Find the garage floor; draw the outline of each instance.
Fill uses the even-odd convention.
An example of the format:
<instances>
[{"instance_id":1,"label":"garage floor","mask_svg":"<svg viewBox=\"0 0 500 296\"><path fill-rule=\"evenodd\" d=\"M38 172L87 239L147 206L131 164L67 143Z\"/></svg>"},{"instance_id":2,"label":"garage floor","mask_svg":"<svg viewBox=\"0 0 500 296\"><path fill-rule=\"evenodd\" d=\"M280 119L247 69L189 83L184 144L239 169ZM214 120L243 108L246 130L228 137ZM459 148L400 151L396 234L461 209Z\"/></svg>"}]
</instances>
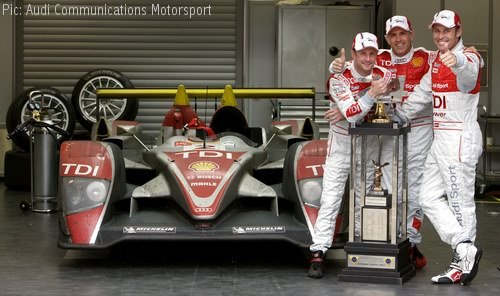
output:
<instances>
[{"instance_id":1,"label":"garage floor","mask_svg":"<svg viewBox=\"0 0 500 296\"><path fill-rule=\"evenodd\" d=\"M500 295L500 203L490 200L483 200L477 203L478 223L478 243L484 248L484 256L477 276L470 286L450 285L435 285L430 282L431 276L444 270L451 259L451 250L440 241L430 223L424 223L424 241L420 248L428 259L428 266L418 272L414 278L402 285L367 284L339 282L336 277L345 263L341 260L329 260L328 271L323 279L315 280L307 277L307 264L301 251L287 245L273 244L251 244L231 245L215 244L167 245L155 244L122 246L109 251L67 251L56 248L57 226L57 214L41 214L20 211L19 202L29 199L29 192L11 191L0 180L0 295L204 295L371 295Z\"/></svg>"}]
</instances>

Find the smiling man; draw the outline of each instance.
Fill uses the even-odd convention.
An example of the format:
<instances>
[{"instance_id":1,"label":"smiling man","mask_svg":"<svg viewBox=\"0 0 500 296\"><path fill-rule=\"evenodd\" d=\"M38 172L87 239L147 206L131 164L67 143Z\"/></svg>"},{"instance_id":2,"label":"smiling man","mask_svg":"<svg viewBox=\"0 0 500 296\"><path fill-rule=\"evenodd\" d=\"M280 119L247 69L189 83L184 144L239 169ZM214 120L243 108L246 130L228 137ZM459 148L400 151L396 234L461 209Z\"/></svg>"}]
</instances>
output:
<instances>
[{"instance_id":1,"label":"smiling man","mask_svg":"<svg viewBox=\"0 0 500 296\"><path fill-rule=\"evenodd\" d=\"M401 104L408 96L429 69L436 56L436 52L430 52L423 48L413 48L414 32L410 20L404 16L396 15L386 21L385 38L391 49L381 49L378 53L376 63L390 71L393 79L399 78L401 90L391 94L391 101ZM417 247L421 242L422 238L420 230L424 217L419 200L419 194L425 159L431 145L433 136L432 125L432 107L429 102L415 117L411 123L411 131L408 135L408 157L407 162L408 190L407 234L411 244L410 255L413 265L418 269L423 268L427 262L425 257ZM386 136L382 143L380 159L381 163L392 161L392 139ZM345 57L343 50L341 56L333 61L330 67L330 72L339 72L343 69ZM390 168L386 167L383 171L383 188L392 188ZM335 108L326 112L325 116L328 121L335 122L332 116L342 117ZM430 103L431 99L430 93L428 99ZM403 188L399 188L400 195ZM387 108L390 112L393 108Z\"/></svg>"},{"instance_id":2,"label":"smiling man","mask_svg":"<svg viewBox=\"0 0 500 296\"><path fill-rule=\"evenodd\" d=\"M350 170L351 140L348 130L349 123L362 121L364 117L371 109L376 99L387 91L387 86L392 77L389 71L375 65L378 51L378 45L376 36L367 32L356 34L352 45L351 54L352 60L342 72L331 75L327 83L331 101L330 108L338 108L343 116L343 120L330 124L327 154L324 168L323 187L320 207L313 235L313 243L310 247L312 257L308 276L314 278L321 278L323 274L323 259L327 251L331 246L336 220ZM382 79L373 79L378 76Z\"/></svg>"},{"instance_id":3,"label":"smiling man","mask_svg":"<svg viewBox=\"0 0 500 296\"><path fill-rule=\"evenodd\" d=\"M419 197L424 212L434 226L441 239L453 247L454 255L451 264L443 273L432 278L433 283L448 284L459 282L463 285L469 284L477 274L482 251L474 242L476 237L476 219L474 198L475 188L475 171L478 160L482 152L482 137L477 118L477 106L479 102L481 57L477 53L464 51L462 36L463 31L460 17L454 11L444 10L435 14L430 27L434 42L438 50L438 55L431 67L414 91L397 111L396 115L405 120L413 119L429 102L429 94L432 94L433 102L434 139L426 159L421 191Z\"/></svg>"}]
</instances>

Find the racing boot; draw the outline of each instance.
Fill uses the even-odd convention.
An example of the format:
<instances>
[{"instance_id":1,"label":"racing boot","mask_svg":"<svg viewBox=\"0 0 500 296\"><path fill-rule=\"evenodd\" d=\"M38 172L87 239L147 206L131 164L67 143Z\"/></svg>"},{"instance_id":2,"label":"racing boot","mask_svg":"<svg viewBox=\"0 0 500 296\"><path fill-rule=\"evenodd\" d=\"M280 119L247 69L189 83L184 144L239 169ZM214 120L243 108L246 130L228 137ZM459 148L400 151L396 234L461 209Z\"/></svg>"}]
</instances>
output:
<instances>
[{"instance_id":1,"label":"racing boot","mask_svg":"<svg viewBox=\"0 0 500 296\"><path fill-rule=\"evenodd\" d=\"M442 273L431 278L432 282L439 284L451 284L460 282L460 281L462 277L462 270L460 264L460 260L459 256L455 251L454 254L452 261L449 266L447 270L446 270Z\"/></svg>"},{"instance_id":2,"label":"racing boot","mask_svg":"<svg viewBox=\"0 0 500 296\"><path fill-rule=\"evenodd\" d=\"M421 269L426 266L427 260L426 262L426 257L419 251L416 245L412 245L414 246L411 246L409 251L410 257L410 259L412 263L416 269Z\"/></svg>"},{"instance_id":3,"label":"racing boot","mask_svg":"<svg viewBox=\"0 0 500 296\"><path fill-rule=\"evenodd\" d=\"M482 256L482 250L479 246L475 246L471 241L467 241L461 243L457 245L456 249L456 253L458 254L460 261L460 266L462 270L462 274L461 283L463 285L467 285L473 280L476 275L478 271L478 266Z\"/></svg>"},{"instance_id":4,"label":"racing boot","mask_svg":"<svg viewBox=\"0 0 500 296\"><path fill-rule=\"evenodd\" d=\"M323 251L315 251L313 252L312 253L312 257L310 263L310 267L308 273L308 277L315 278L321 278L323 277L324 259L324 255Z\"/></svg>"}]
</instances>

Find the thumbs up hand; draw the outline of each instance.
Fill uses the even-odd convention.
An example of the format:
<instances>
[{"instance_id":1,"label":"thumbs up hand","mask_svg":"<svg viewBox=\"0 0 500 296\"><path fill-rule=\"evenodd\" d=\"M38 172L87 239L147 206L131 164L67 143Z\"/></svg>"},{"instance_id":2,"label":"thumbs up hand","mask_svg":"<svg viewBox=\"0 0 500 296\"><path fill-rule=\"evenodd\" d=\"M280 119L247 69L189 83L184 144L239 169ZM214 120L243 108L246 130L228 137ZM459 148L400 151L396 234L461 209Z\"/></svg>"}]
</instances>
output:
<instances>
[{"instance_id":1,"label":"thumbs up hand","mask_svg":"<svg viewBox=\"0 0 500 296\"><path fill-rule=\"evenodd\" d=\"M335 58L333 62L331 63L330 68L330 72L335 73L339 73L343 71L345 64L346 57L345 56L345 50L343 47L340 52L340 57Z\"/></svg>"},{"instance_id":2,"label":"thumbs up hand","mask_svg":"<svg viewBox=\"0 0 500 296\"><path fill-rule=\"evenodd\" d=\"M448 67L452 67L456 65L457 63L457 57L448 49L442 54L441 54L440 58L443 64Z\"/></svg>"}]
</instances>

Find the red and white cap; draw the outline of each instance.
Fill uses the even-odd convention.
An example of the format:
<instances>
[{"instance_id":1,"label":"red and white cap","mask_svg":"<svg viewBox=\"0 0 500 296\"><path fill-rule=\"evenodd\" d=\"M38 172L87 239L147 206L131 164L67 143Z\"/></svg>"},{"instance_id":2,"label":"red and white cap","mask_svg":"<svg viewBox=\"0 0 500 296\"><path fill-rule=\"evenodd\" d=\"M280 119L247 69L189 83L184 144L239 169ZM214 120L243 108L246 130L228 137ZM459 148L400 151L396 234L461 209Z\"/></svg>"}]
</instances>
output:
<instances>
[{"instance_id":1,"label":"red and white cap","mask_svg":"<svg viewBox=\"0 0 500 296\"><path fill-rule=\"evenodd\" d=\"M390 18L386 21L386 27L385 31L387 35L393 28L397 28L397 27L407 31L412 31L412 27L410 22L407 17L397 15Z\"/></svg>"},{"instance_id":2,"label":"red and white cap","mask_svg":"<svg viewBox=\"0 0 500 296\"><path fill-rule=\"evenodd\" d=\"M429 26L430 29L434 24L438 24L442 25L447 28L461 27L461 21L459 15L454 12L455 11L447 10L442 10L434 15L434 18L432 22Z\"/></svg>"},{"instance_id":3,"label":"red and white cap","mask_svg":"<svg viewBox=\"0 0 500 296\"><path fill-rule=\"evenodd\" d=\"M373 34L368 32L364 32L362 33L358 33L354 38L352 46L354 50L358 51L367 48L373 48L377 50L378 51L379 49L377 41L377 37Z\"/></svg>"}]
</instances>

